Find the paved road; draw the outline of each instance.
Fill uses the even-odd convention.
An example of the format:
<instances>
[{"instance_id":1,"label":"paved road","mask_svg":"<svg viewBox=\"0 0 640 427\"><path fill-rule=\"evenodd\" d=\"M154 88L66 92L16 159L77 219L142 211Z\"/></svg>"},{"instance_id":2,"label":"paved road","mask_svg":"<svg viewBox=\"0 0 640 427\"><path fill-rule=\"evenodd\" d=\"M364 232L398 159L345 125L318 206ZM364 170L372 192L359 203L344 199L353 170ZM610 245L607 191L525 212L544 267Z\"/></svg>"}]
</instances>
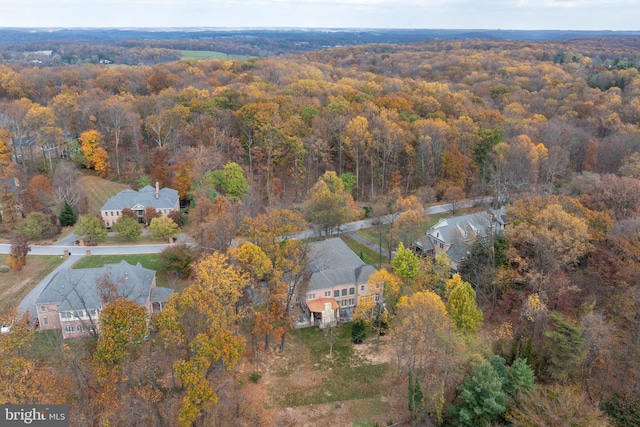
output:
<instances>
[{"instance_id":1,"label":"paved road","mask_svg":"<svg viewBox=\"0 0 640 427\"><path fill-rule=\"evenodd\" d=\"M39 246L41 245L31 245L30 255L55 255L64 256L64 250L68 249L70 254L65 261L58 266L35 287L29 293L22 301L19 305L19 310L30 311L37 317L35 302L48 283L61 269L70 267L81 258L87 255L89 250L92 255L109 255L128 254L151 253L158 253L170 245L166 244L144 245L110 246L96 246L86 247L74 246L73 243L76 239L72 232L58 241L53 245ZM0 253L10 253L10 244L0 244ZM188 237L182 233L178 238L179 243L188 241Z\"/></svg>"},{"instance_id":2,"label":"paved road","mask_svg":"<svg viewBox=\"0 0 640 427\"><path fill-rule=\"evenodd\" d=\"M90 255L106 255L152 253L158 253L170 245L166 244L151 245L103 246L80 247L72 245L76 239L73 231L52 245L43 246L37 245L31 245L30 255L55 255L64 256L64 250L69 249L70 256L35 287L23 300L18 307L22 310L31 310L36 316L35 307L35 301L54 275L61 269L69 267L82 257L87 255L90 250ZM388 215L380 217L362 220L342 225L339 230L333 232L347 233L352 237L377 251L381 250L379 246L368 241L355 233L358 230L392 222L394 215ZM291 239L302 239L318 236L317 230L307 230L287 237ZM427 213L432 214L446 212L451 209L450 203L428 207ZM490 202L492 198L483 198L461 203L459 207L469 207L478 202ZM10 244L0 244L0 253L9 254L10 250ZM191 242L188 236L181 234L178 238L178 242Z\"/></svg>"}]
</instances>

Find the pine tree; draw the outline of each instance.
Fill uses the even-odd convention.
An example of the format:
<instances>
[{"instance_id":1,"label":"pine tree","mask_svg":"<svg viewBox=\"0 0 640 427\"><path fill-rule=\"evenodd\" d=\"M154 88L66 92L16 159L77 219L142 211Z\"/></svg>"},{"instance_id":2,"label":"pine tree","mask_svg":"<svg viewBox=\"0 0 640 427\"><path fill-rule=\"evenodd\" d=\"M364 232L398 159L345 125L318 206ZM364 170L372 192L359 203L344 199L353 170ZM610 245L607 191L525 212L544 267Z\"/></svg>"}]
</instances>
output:
<instances>
[{"instance_id":1,"label":"pine tree","mask_svg":"<svg viewBox=\"0 0 640 427\"><path fill-rule=\"evenodd\" d=\"M76 225L75 224L77 220L77 216L70 204L65 200L63 208L60 213L59 217L60 225L64 227Z\"/></svg>"}]
</instances>

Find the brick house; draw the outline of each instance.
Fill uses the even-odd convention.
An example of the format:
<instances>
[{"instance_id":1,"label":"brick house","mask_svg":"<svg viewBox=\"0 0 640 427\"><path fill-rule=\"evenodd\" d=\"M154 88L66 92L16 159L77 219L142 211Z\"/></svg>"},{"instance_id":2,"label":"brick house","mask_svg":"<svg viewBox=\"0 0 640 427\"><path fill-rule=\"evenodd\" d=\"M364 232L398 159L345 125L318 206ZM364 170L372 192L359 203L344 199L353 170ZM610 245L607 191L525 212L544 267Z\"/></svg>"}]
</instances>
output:
<instances>
[{"instance_id":1,"label":"brick house","mask_svg":"<svg viewBox=\"0 0 640 427\"><path fill-rule=\"evenodd\" d=\"M442 253L446 254L452 272L457 272L468 251L469 247L477 240L486 241L490 236L503 230L507 223L505 210L497 210L485 211L464 215L440 219L437 224L427 230L425 236L417 240L413 245L415 253L421 255L437 257Z\"/></svg>"},{"instance_id":2,"label":"brick house","mask_svg":"<svg viewBox=\"0 0 640 427\"><path fill-rule=\"evenodd\" d=\"M122 215L122 210L125 208L131 209L141 223L147 206L155 208L158 213L165 216L174 211L179 211L179 200L178 191L170 188L159 188L159 183L156 182L155 188L148 185L138 191L127 189L108 199L101 209L101 215L106 227L110 227L114 225Z\"/></svg>"},{"instance_id":3,"label":"brick house","mask_svg":"<svg viewBox=\"0 0 640 427\"><path fill-rule=\"evenodd\" d=\"M309 261L310 278L304 293L301 297L303 310L308 318L311 326L317 325L323 328L327 326L333 326L339 322L351 320L356 307L362 298L377 298L372 289L367 286L367 280L376 270L373 266L366 264L339 238L330 238L322 241L311 243Z\"/></svg>"},{"instance_id":4,"label":"brick house","mask_svg":"<svg viewBox=\"0 0 640 427\"><path fill-rule=\"evenodd\" d=\"M40 330L61 330L64 338L86 337L99 332L99 312L105 307L105 296L120 297L134 300L140 305L146 308L149 318L162 310L173 289L156 287L155 271L144 268L139 263L134 266L123 260L118 264L110 264L100 268L78 269L65 268L60 270L50 281L36 300L36 307ZM109 286L99 286L108 282Z\"/></svg>"}]
</instances>

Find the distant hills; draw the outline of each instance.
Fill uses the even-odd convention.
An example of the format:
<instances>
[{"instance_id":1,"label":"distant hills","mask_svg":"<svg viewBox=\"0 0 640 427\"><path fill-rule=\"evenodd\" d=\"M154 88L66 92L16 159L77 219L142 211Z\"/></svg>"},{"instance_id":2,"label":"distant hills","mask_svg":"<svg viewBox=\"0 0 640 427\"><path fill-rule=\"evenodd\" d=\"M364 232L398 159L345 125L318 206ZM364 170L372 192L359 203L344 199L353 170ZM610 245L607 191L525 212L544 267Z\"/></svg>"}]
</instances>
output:
<instances>
[{"instance_id":1,"label":"distant hills","mask_svg":"<svg viewBox=\"0 0 640 427\"><path fill-rule=\"evenodd\" d=\"M444 29L337 29L185 28L0 28L0 63L6 62L28 64L41 67L84 63L130 65L150 65L175 61L181 59L202 57L201 52L223 58L272 57L287 54L299 54L331 48L375 44L413 44L431 42L463 40L500 40L542 42L550 41L565 42L571 40L616 38L619 42L633 49L637 48L640 31L557 31L543 30L538 31L502 30Z\"/></svg>"}]
</instances>

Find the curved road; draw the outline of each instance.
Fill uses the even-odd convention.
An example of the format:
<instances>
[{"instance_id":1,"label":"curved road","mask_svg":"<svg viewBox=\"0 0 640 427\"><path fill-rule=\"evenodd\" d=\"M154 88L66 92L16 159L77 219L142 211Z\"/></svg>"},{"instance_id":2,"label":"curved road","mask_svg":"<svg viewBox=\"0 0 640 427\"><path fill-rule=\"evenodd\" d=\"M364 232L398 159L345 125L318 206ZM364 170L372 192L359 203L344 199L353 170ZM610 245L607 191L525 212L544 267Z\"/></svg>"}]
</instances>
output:
<instances>
[{"instance_id":1,"label":"curved road","mask_svg":"<svg viewBox=\"0 0 640 427\"><path fill-rule=\"evenodd\" d=\"M19 309L24 311L31 310L33 314L38 315L35 311L35 301L51 279L60 269L70 267L82 257L88 255L89 249L91 255L106 255L152 253L159 253L170 244L111 246L96 246L86 247L72 246L76 238L72 231L53 245L43 246L31 245L30 255L55 255L64 256L64 250L68 248L70 256L38 284L23 300L19 305ZM342 225L336 232L354 234L358 230L392 222L394 215L388 215L380 217L362 220ZM307 230L298 234L286 236L291 239L302 239L318 236L318 232L314 230ZM441 213L450 210L451 204L442 204L427 208L427 214ZM460 207L469 207L478 202L483 203L491 202L492 198L482 198L460 203ZM9 254L10 250L10 244L0 244L0 253ZM178 242L189 243L188 236L181 234L178 238ZM371 246L379 250L378 245L372 244Z\"/></svg>"},{"instance_id":2,"label":"curved road","mask_svg":"<svg viewBox=\"0 0 640 427\"><path fill-rule=\"evenodd\" d=\"M33 315L37 317L35 302L46 286L60 269L70 267L81 258L87 255L89 250L91 255L108 255L129 254L152 253L159 253L169 245L167 244L145 245L109 246L87 246L83 247L77 246L72 246L75 239L74 233L72 232L53 245L42 246L36 245L30 245L31 250L30 255L58 255L63 258L65 249L68 249L70 254L65 261L58 266L27 294L18 306L19 310L26 311L31 311ZM10 254L10 244L0 244L0 253ZM187 241L187 237L181 234L177 240L182 242Z\"/></svg>"}]
</instances>

